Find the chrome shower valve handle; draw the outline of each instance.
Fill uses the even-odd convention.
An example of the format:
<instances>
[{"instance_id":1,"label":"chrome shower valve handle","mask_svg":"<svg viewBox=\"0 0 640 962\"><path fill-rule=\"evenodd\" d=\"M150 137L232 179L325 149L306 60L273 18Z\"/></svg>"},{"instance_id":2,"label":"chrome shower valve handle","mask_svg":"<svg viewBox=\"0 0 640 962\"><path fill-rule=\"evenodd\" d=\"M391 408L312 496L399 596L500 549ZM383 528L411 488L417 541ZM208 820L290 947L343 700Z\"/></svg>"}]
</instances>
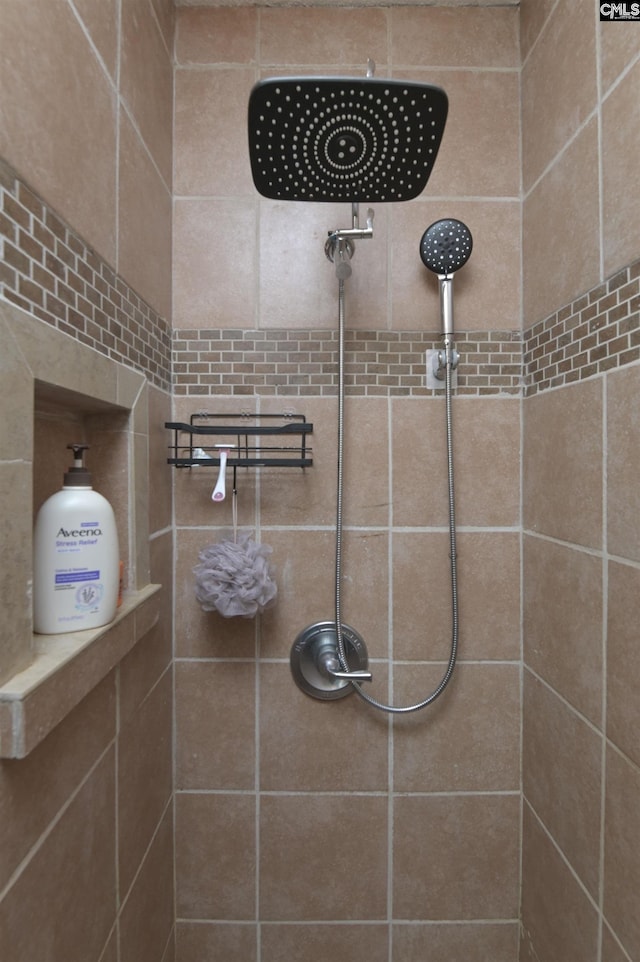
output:
<instances>
[{"instance_id":1,"label":"chrome shower valve handle","mask_svg":"<svg viewBox=\"0 0 640 962\"><path fill-rule=\"evenodd\" d=\"M372 681L372 673L366 670L342 670L336 650L328 649L323 649L318 654L315 660L319 671L331 678L352 681Z\"/></svg>"}]
</instances>

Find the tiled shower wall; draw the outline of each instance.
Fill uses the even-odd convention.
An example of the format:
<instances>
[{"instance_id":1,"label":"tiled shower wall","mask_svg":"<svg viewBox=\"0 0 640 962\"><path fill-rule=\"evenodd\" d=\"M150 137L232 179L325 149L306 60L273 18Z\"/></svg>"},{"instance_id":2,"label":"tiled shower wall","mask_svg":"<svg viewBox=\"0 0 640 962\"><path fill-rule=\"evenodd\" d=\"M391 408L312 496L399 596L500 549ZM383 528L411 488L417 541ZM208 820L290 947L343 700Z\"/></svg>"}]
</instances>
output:
<instances>
[{"instance_id":1,"label":"tiled shower wall","mask_svg":"<svg viewBox=\"0 0 640 962\"><path fill-rule=\"evenodd\" d=\"M170 478L167 474L164 423L170 413L170 338L172 4L163 0L146 3L39 1L3 3L0 36L0 86L3 92L0 152L1 295L10 302L12 316L26 310L58 333L56 362L73 338L114 361L132 368L147 375L145 399L139 404L148 418L149 464L154 492L137 491L136 512L148 512L151 581L165 585L160 602L160 621L81 703L25 759L0 761L0 957L8 962L33 962L38 959L120 962L170 962L173 958L172 643L172 550ZM2 372L3 433L0 466L0 526L5 550L11 537L30 539L30 518L16 515L15 480L31 453L32 428L16 413L15 371ZM76 398L60 410L60 423L79 431L84 402ZM1 347L0 368L13 355ZM76 384L72 368L65 386L72 390ZM6 643L7 620L2 623L0 645ZM126 640L127 624L112 628Z\"/></svg>"},{"instance_id":2,"label":"tiled shower wall","mask_svg":"<svg viewBox=\"0 0 640 962\"><path fill-rule=\"evenodd\" d=\"M545 3L523 0L521 7L523 163L523 290L526 393L523 426L523 575L524 595L523 784L524 796L521 960L579 959L583 962L636 962L640 957L640 926L637 897L640 881L640 754L638 750L638 594L640 590L640 502L638 491L640 436L640 201L634 185L640 141L640 35L637 24L598 22L596 4L575 2Z\"/></svg>"},{"instance_id":3,"label":"tiled shower wall","mask_svg":"<svg viewBox=\"0 0 640 962\"><path fill-rule=\"evenodd\" d=\"M195 409L302 409L314 423L314 469L239 477L240 520L273 546L281 598L259 627L205 616L193 602L191 569L199 547L230 529L227 503L212 528L211 477L176 471L179 615L177 619L178 959L368 958L513 960L517 952L517 865L519 589L519 316L519 163L508 97L517 95L513 10L338 11L180 10L178 84L223 82L223 99L194 100L177 149L175 223L184 230L173 255L192 243L176 273L176 406L180 418ZM626 24L596 26L590 3L523 2L521 12L524 108L525 498L524 958L635 962L640 956L636 918L638 758L635 741L638 472L638 196L627 188L638 152L638 42ZM455 401L463 629L461 670L444 703L424 717L389 722L351 699L328 706L310 701L291 685L286 658L295 633L314 619L331 618L335 465L335 278L321 251L326 231L349 217L349 211L258 202L246 182L243 112L250 83L260 72L362 69L372 54L385 74L384 49L391 69L442 82L459 114L423 201L376 213L375 240L359 243L347 292L351 344L369 355L349 376L345 614L371 647L377 694L386 686L387 644L393 647L388 683L397 699L416 699L441 671L448 640L442 402L421 385L422 350L437 342L437 295L416 254L421 232L439 216L458 216L470 224L477 248L455 285L462 396ZM2 151L25 180L2 182L18 205L4 222L16 251L4 294L31 311L54 309L45 320L134 365L138 346L127 338L115 347L100 298L113 296L124 326L162 332L169 293L165 90L170 34L170 4L92 4L38 1L3 23L2 86L23 75L25 101ZM20 962L38 953L37 935L60 959L80 950L90 958L105 931L104 959L158 962L171 924L168 753L168 613L162 628L24 762L3 762L0 802L6 834L0 930ZM153 496L150 501L154 581L170 582L171 563L163 421L167 418L166 369L152 367L144 345L140 353L151 382ZM91 860L74 864L76 887L58 886L61 861L86 834ZM70 270L97 283L71 304L55 294L58 275L65 293ZM203 110L220 103L210 153L198 147L214 129ZM91 93L88 115L73 77L76 69ZM22 924L35 898L40 926ZM73 56L47 58L51 39ZM560 70L572 50L581 53L573 70ZM296 357L313 343L314 360ZM118 850L119 891L112 875Z\"/></svg>"},{"instance_id":4,"label":"tiled shower wall","mask_svg":"<svg viewBox=\"0 0 640 962\"><path fill-rule=\"evenodd\" d=\"M327 959L420 962L429 956L513 962L517 954L520 826L520 263L518 11L512 9L179 9L176 23L174 303L175 417L185 421L191 412L296 411L312 421L313 469L238 473L238 523L272 547L280 596L258 623L202 612L195 601L192 570L201 548L230 533L231 504L211 505L212 476L203 470L176 471L176 958L184 962L219 957L228 962ZM335 489L337 280L322 250L328 229L351 224L348 205L281 203L259 199L251 183L246 140L246 105L252 84L264 75L364 73L368 56L377 62L377 74L434 82L446 88L450 101L449 125L429 187L415 203L376 207L373 239L357 243L352 276L346 284L347 375L343 616L367 641L374 677L371 694L401 705L417 701L436 685L447 663L450 635L444 400L424 387L425 348L439 346L438 286L419 261L422 232L439 217L459 217L469 225L476 245L470 262L456 278L456 321L463 360L455 407L462 655L454 684L436 708L391 722L353 697L331 703L316 702L294 687L288 653L299 631L315 621L333 619Z\"/></svg>"}]
</instances>

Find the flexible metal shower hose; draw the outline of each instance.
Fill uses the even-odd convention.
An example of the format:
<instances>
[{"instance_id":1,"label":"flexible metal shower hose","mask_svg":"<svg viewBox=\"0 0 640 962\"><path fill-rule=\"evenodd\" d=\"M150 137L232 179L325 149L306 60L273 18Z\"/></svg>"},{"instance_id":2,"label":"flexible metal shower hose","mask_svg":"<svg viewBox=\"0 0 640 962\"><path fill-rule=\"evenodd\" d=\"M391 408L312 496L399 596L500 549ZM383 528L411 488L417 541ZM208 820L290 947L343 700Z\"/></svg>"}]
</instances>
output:
<instances>
[{"instance_id":1,"label":"flexible metal shower hose","mask_svg":"<svg viewBox=\"0 0 640 962\"><path fill-rule=\"evenodd\" d=\"M451 380L452 362L452 343L450 337L445 337L446 362L445 378L449 533L452 621L452 635L449 661L445 672L439 684L427 697L415 704L399 707L382 703L366 693L359 682L351 682L360 697L374 707L387 713L406 714L418 711L433 703L442 693L451 679L456 663L458 647L458 611L455 514ZM336 547L335 562L335 619L338 654L342 670L349 671L342 629L341 608L343 497L344 423L344 343L345 339L344 280L339 278L339 338L337 479Z\"/></svg>"}]
</instances>

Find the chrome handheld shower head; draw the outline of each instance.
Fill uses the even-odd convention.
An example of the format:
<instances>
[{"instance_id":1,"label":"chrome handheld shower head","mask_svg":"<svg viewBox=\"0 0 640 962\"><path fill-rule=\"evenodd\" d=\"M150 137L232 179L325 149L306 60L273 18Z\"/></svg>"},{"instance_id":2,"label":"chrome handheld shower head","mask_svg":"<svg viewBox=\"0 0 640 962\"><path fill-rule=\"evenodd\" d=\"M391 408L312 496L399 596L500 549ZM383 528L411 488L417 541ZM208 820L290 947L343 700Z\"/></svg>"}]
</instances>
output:
<instances>
[{"instance_id":1,"label":"chrome handheld shower head","mask_svg":"<svg viewBox=\"0 0 640 962\"><path fill-rule=\"evenodd\" d=\"M472 236L467 226L460 221L452 219L443 219L433 223L424 233L420 243L420 255L424 264L429 270L438 275L439 280L442 333L445 338L451 338L453 334L453 274L465 265L471 254L473 245Z\"/></svg>"}]
</instances>

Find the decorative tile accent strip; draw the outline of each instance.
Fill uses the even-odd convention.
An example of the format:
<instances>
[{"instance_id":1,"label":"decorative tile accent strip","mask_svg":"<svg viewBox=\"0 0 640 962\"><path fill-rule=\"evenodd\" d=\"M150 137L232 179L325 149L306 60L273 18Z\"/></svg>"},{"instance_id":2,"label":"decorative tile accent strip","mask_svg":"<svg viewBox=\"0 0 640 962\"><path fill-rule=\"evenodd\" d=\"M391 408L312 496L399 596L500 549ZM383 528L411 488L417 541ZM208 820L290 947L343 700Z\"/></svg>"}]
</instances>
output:
<instances>
[{"instance_id":1,"label":"decorative tile accent strip","mask_svg":"<svg viewBox=\"0 0 640 962\"><path fill-rule=\"evenodd\" d=\"M173 358L173 391L179 395L281 395L320 396L337 394L337 332L333 330L186 330L174 332L172 345L170 325L130 288L123 279L0 160L0 293L8 300L109 357L144 372L156 386L169 390ZM566 385L640 360L640 261L637 261L530 328L522 338L519 331L457 332L455 345L460 355L457 395L533 395L547 389ZM345 364L346 390L351 395L429 396L435 393L425 385L425 350L442 348L440 338L429 332L356 331L347 332Z\"/></svg>"},{"instance_id":2,"label":"decorative tile accent strip","mask_svg":"<svg viewBox=\"0 0 640 962\"><path fill-rule=\"evenodd\" d=\"M324 396L337 394L338 366L338 336L335 330L193 330L174 332L174 392L179 395L271 395ZM345 340L345 390L349 395L372 396L431 396L438 393L426 387L426 349L442 349L441 340L430 332L348 331ZM521 363L522 349L520 332L460 332L455 339L459 357L457 395L518 395L521 390Z\"/></svg>"},{"instance_id":3,"label":"decorative tile accent strip","mask_svg":"<svg viewBox=\"0 0 640 962\"><path fill-rule=\"evenodd\" d=\"M0 291L6 299L111 358L145 373L153 383L164 389L170 389L171 337L169 324L128 286L124 280L3 163L0 170L0 238L3 248L0 264Z\"/></svg>"},{"instance_id":4,"label":"decorative tile accent strip","mask_svg":"<svg viewBox=\"0 0 640 962\"><path fill-rule=\"evenodd\" d=\"M637 261L537 324L525 333L525 344L523 366L525 396L531 396L544 390L572 383L607 371L640 360L640 261Z\"/></svg>"}]
</instances>

